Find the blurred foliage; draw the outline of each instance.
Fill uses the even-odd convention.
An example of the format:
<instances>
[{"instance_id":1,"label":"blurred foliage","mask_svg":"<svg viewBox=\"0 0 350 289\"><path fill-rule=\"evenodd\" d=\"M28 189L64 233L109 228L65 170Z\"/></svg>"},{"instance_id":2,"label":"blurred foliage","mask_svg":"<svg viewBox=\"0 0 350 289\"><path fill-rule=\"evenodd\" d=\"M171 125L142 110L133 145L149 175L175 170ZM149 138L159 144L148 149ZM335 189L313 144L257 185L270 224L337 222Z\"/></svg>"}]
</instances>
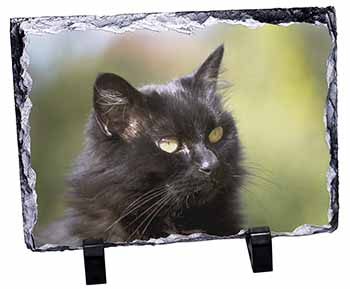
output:
<instances>
[{"instance_id":1,"label":"blurred foliage","mask_svg":"<svg viewBox=\"0 0 350 289\"><path fill-rule=\"evenodd\" d=\"M69 172L72 161L82 148L84 141L84 128L92 103L92 85L98 72L113 72L119 74L137 86L151 82L163 82L191 71L201 63L213 49L221 43L226 44L223 63L224 71L221 77L234 85L223 93L229 98L227 107L233 114L237 122L245 153L245 162L250 174L243 191L243 207L246 217L246 226L268 224L274 231L289 231L304 223L326 224L329 198L326 188L326 174L329 160L323 117L327 89L326 82L326 61L330 46L330 39L325 27L306 24L295 24L287 27L270 25L252 29L239 25L217 24L190 35L168 32L137 31L118 35L102 31L79 32L66 32L55 35L29 36L30 43L27 49L31 60L29 69L34 82L31 96L33 107L30 119L31 125L32 164L37 174L36 188L38 195L39 217L38 226L45 225L63 214L64 207L63 196L66 189L64 179Z\"/></svg>"}]
</instances>

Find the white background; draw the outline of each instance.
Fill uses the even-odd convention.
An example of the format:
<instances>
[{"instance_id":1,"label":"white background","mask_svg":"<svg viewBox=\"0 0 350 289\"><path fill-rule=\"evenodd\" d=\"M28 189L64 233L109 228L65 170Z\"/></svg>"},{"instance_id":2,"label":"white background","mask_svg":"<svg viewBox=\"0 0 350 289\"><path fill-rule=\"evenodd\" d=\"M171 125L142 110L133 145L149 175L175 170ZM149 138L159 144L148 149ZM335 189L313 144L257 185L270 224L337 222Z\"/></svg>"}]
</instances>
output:
<instances>
[{"instance_id":1,"label":"white background","mask_svg":"<svg viewBox=\"0 0 350 289\"><path fill-rule=\"evenodd\" d=\"M205 288L347 288L349 277L349 256L350 246L349 235L350 207L348 191L350 187L350 135L347 126L350 122L349 81L350 50L349 43L349 23L350 11L346 6L347 1L239 1L202 0L198 1L135 1L131 0L123 1L67 1L63 0L53 1L16 0L1 3L0 31L0 83L1 87L0 118L0 173L1 179L0 224L0 288L24 287L31 288L85 288L85 281L82 251L34 253L26 249L23 238L20 190L15 119L12 80L9 26L10 17L95 14L100 15L110 15L122 13L203 10L315 6L327 6L332 5L336 7L338 26L339 152L340 180L340 214L339 229L333 233L306 237L280 238L273 239L274 269L272 273L252 274L245 243L241 240L214 241L197 243L188 243L151 247L123 247L106 249L107 285L98 285L105 288Z\"/></svg>"}]
</instances>

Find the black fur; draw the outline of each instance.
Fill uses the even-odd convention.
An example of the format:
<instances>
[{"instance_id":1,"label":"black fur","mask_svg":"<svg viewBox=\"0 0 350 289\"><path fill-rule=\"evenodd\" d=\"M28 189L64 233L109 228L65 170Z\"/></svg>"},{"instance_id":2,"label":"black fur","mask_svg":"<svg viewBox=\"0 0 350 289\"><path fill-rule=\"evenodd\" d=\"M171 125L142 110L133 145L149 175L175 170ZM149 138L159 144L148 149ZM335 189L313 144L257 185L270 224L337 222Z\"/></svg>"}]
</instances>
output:
<instances>
[{"instance_id":1,"label":"black fur","mask_svg":"<svg viewBox=\"0 0 350 289\"><path fill-rule=\"evenodd\" d=\"M76 161L74 168L69 180L68 204L70 208L65 218L66 241L72 238L78 240L93 238L102 238L108 241L125 241L164 237L172 233L185 234L196 232L202 232L213 235L224 236L235 234L242 228L241 220L239 193L244 174L241 164L241 148L234 120L229 112L224 111L217 90L217 80L224 49L222 44L212 53L200 67L190 74L174 80L164 85L148 85L138 89L134 88L125 80L115 74L105 73L98 76L94 86L94 110L91 114L87 126L85 148ZM163 152L157 144L161 137L175 137L182 143L179 151L172 153ZM218 143L212 144L208 141L208 135L213 128L223 126L224 136ZM200 170L203 163L212 165L210 175Z\"/></svg>"}]
</instances>

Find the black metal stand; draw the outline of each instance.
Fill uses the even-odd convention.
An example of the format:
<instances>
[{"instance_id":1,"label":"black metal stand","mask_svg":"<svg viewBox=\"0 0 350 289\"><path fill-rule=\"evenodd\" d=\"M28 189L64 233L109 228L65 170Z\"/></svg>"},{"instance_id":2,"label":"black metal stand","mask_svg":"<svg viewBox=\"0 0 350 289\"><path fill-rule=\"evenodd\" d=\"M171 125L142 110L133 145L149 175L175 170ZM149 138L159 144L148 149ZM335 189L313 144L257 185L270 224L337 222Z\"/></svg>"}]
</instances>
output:
<instances>
[{"instance_id":1,"label":"black metal stand","mask_svg":"<svg viewBox=\"0 0 350 289\"><path fill-rule=\"evenodd\" d=\"M250 259L252 268L254 273L273 271L272 252L272 242L271 233L269 227L256 227L248 230L246 234L246 241ZM86 285L105 284L106 282L106 271L105 267L104 244L103 240L84 240L83 245L84 261L85 269Z\"/></svg>"},{"instance_id":2,"label":"black metal stand","mask_svg":"<svg viewBox=\"0 0 350 289\"><path fill-rule=\"evenodd\" d=\"M246 234L246 241L252 268L254 273L273 271L272 252L272 242L271 233L269 227L256 227L248 230Z\"/></svg>"},{"instance_id":3,"label":"black metal stand","mask_svg":"<svg viewBox=\"0 0 350 289\"><path fill-rule=\"evenodd\" d=\"M104 255L104 245L103 240L84 240L83 243L84 263L85 267L86 285L105 284L106 282L105 258Z\"/></svg>"}]
</instances>

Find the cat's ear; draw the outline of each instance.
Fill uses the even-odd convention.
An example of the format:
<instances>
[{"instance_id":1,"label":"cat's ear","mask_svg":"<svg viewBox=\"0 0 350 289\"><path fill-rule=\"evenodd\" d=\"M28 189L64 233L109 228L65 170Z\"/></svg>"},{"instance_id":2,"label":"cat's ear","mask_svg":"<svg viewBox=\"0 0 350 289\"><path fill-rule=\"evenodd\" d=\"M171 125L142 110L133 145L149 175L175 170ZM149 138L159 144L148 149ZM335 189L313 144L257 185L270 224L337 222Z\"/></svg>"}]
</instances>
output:
<instances>
[{"instance_id":1,"label":"cat's ear","mask_svg":"<svg viewBox=\"0 0 350 289\"><path fill-rule=\"evenodd\" d=\"M217 81L221 63L222 61L224 50L224 45L222 44L216 48L200 66L194 73L193 76L194 81L195 85L205 86L208 89L216 90Z\"/></svg>"},{"instance_id":2,"label":"cat's ear","mask_svg":"<svg viewBox=\"0 0 350 289\"><path fill-rule=\"evenodd\" d=\"M141 100L142 96L140 92L125 80L119 76L111 73L102 73L96 79L94 85L94 95L93 100L95 112L96 120L103 133L108 136L119 135L123 137L127 133L127 129L132 121L130 112L135 105Z\"/></svg>"}]
</instances>

